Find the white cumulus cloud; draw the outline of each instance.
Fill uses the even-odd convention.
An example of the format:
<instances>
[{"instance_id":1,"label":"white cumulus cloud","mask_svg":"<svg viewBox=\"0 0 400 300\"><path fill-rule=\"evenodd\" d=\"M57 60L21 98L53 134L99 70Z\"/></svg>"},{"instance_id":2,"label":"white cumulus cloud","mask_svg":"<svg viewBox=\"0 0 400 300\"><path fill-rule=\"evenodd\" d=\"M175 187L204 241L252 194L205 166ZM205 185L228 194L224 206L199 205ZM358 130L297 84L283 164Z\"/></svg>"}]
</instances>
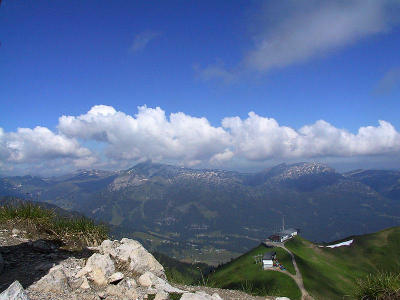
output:
<instances>
[{"instance_id":1,"label":"white cumulus cloud","mask_svg":"<svg viewBox=\"0 0 400 300\"><path fill-rule=\"evenodd\" d=\"M55 133L45 127L38 126L32 129L28 128L19 128L14 132L6 132L0 127L0 167L6 169L13 169L13 166L20 165L26 165L29 167L30 164L41 165L44 169L50 165L54 165L54 161L62 162L62 164L71 164L77 167L84 167L89 166L97 160L90 150L84 147L74 138L69 138L64 135Z\"/></svg>"},{"instance_id":2,"label":"white cumulus cloud","mask_svg":"<svg viewBox=\"0 0 400 300\"><path fill-rule=\"evenodd\" d=\"M392 125L385 121L379 121L379 126L360 127L356 135L344 129L339 129L328 123L326 121L320 120L311 125L304 126L298 130L284 126L280 126L276 120L272 118L267 118L259 116L253 112L250 112L248 118L243 120L238 117L225 118L222 122L224 128L231 134L232 146L236 155L241 156L249 160L264 160L276 158L302 158L325 157L341 157L371 155L379 155L393 153L400 154L400 135Z\"/></svg>"},{"instance_id":3,"label":"white cumulus cloud","mask_svg":"<svg viewBox=\"0 0 400 300\"><path fill-rule=\"evenodd\" d=\"M95 105L88 112L78 116L60 116L57 133L45 127L20 128L13 132L6 132L0 128L0 170L5 173L14 168L30 170L58 170L78 168L122 168L146 159L162 162L170 162L187 166L206 165L224 167L239 161L241 165L253 162L312 159L325 160L331 158L400 157L400 133L389 122L381 120L377 126L363 126L355 133L334 126L322 120L298 129L280 125L277 120L259 115L251 111L246 118L234 117L227 117L223 119L220 126L213 126L206 118L193 117L182 112L172 113L167 116L164 110L158 107L154 108L139 106L136 114L131 115L106 105Z\"/></svg>"},{"instance_id":4,"label":"white cumulus cloud","mask_svg":"<svg viewBox=\"0 0 400 300\"><path fill-rule=\"evenodd\" d=\"M189 116L181 112L173 113L167 118L164 111L158 107L153 109L142 106L138 108L138 113L134 116L119 112L108 106L100 105L92 108L88 113L78 116L62 116L59 120L59 130L67 136L85 139L91 139L107 143L108 146L106 150L108 157L115 159L137 160L143 158L158 160L165 160L172 159L188 165L192 165L207 160L214 155L223 152L229 144L229 134L220 127L212 127L207 119Z\"/></svg>"}]
</instances>

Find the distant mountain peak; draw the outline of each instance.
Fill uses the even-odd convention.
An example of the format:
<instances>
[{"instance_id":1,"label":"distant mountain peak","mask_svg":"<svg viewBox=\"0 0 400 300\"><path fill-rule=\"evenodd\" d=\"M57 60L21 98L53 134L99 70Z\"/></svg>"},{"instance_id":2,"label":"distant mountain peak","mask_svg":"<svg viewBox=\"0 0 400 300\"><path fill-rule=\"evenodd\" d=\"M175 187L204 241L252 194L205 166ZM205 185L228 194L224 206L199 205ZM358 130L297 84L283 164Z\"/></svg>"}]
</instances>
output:
<instances>
[{"instance_id":1,"label":"distant mountain peak","mask_svg":"<svg viewBox=\"0 0 400 300\"><path fill-rule=\"evenodd\" d=\"M305 176L321 174L332 173L336 173L336 171L332 168L324 164L314 162L308 163L310 162L302 162L300 163L293 164L291 165L287 165L287 167L284 171L280 176L286 179L296 179Z\"/></svg>"}]
</instances>

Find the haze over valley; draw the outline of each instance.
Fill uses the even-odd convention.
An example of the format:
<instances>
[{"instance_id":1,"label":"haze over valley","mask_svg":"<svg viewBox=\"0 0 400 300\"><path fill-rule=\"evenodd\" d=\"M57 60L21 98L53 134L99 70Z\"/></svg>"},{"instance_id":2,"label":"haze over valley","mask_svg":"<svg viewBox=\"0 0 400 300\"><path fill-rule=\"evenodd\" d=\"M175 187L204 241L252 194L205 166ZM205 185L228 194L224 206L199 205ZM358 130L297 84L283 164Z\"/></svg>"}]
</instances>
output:
<instances>
[{"instance_id":1,"label":"haze over valley","mask_svg":"<svg viewBox=\"0 0 400 300\"><path fill-rule=\"evenodd\" d=\"M103 222L112 224L115 236L126 236L138 238L151 249L159 251L181 259L205 261L216 264L249 249L280 228L284 217L287 225L300 229L302 236L313 241L335 241L351 235L373 232L388 227L400 225L400 171L376 170L357 170L341 174L323 163L310 163L282 164L254 173L243 173L221 170L184 168L147 161L126 170L116 171L82 170L62 176L46 178L31 176L4 177L0 179L0 195L11 195L51 203L68 210L77 211Z\"/></svg>"}]
</instances>

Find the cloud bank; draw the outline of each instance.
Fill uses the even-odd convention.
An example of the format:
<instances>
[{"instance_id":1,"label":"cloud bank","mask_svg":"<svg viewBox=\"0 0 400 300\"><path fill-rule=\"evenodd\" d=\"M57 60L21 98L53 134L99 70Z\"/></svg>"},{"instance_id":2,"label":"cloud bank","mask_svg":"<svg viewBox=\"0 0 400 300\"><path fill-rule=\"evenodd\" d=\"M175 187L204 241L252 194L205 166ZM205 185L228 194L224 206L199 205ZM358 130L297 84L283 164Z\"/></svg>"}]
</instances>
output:
<instances>
[{"instance_id":1,"label":"cloud bank","mask_svg":"<svg viewBox=\"0 0 400 300\"><path fill-rule=\"evenodd\" d=\"M225 82L227 77L237 77L246 72L267 72L272 69L285 67L290 65L304 62L313 58L325 55L332 51L352 44L366 37L390 31L399 20L398 15L400 2L392 0L350 0L346 1L290 0L270 1L255 13L253 21L258 29L252 38L253 44L243 57L242 61L232 69L225 69L221 64L214 65L212 64L199 71L201 78L208 80L219 78Z\"/></svg>"},{"instance_id":2,"label":"cloud bank","mask_svg":"<svg viewBox=\"0 0 400 300\"><path fill-rule=\"evenodd\" d=\"M187 166L203 165L220 166L235 160L259 162L277 159L297 159L337 157L358 157L376 155L400 155L400 133L388 122L380 120L377 126L361 126L356 134L337 128L323 120L296 129L280 125L275 119L257 115L255 112L250 112L247 118L231 117L224 118L218 127L211 125L207 119L190 116L182 112L171 113L168 117L161 108L138 107L138 114L132 115L117 110L110 106L98 105L92 107L87 113L77 116L60 116L56 133L44 127L20 128L15 132L5 132L0 127L0 169L7 171L18 165L22 165L28 169L37 164L45 168L56 163L72 168L104 166L121 166L147 159L163 162L167 161ZM105 146L91 149L83 146L94 142Z\"/></svg>"}]
</instances>

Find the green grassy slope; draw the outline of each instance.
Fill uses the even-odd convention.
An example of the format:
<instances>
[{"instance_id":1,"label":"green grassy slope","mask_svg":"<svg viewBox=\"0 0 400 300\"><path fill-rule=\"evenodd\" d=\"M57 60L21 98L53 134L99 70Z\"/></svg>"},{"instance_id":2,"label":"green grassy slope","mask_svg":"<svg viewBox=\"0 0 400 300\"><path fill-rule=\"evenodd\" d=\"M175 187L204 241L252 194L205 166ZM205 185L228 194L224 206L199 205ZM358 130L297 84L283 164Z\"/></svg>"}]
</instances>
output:
<instances>
[{"instance_id":1,"label":"green grassy slope","mask_svg":"<svg viewBox=\"0 0 400 300\"><path fill-rule=\"evenodd\" d=\"M363 278L369 274L383 271L400 273L400 227L394 227L372 234L347 238L354 240L352 245L335 248L322 248L308 241L298 237L286 243L286 247L294 253L297 263L303 276L305 286L309 293L316 299L343 299L343 297L352 297L354 290L355 283L358 279Z\"/></svg>"},{"instance_id":2,"label":"green grassy slope","mask_svg":"<svg viewBox=\"0 0 400 300\"><path fill-rule=\"evenodd\" d=\"M166 275L169 281L176 283L184 284L189 285L200 285L204 284L203 280L205 274L209 273L212 267L208 265L203 263L199 263L193 264L182 262L178 260L168 257L168 256L158 252L152 253L156 259L162 264L165 270Z\"/></svg>"},{"instance_id":3,"label":"green grassy slope","mask_svg":"<svg viewBox=\"0 0 400 300\"><path fill-rule=\"evenodd\" d=\"M209 286L231 289L235 289L242 290L248 293L256 295L267 295L286 296L292 299L300 299L301 293L293 279L287 275L276 271L263 271L260 264L255 264L253 256L271 251L276 251L279 262L286 267L289 272L294 273L294 269L289 255L285 250L278 248L273 249L260 245L249 252L218 268L206 278Z\"/></svg>"}]
</instances>

